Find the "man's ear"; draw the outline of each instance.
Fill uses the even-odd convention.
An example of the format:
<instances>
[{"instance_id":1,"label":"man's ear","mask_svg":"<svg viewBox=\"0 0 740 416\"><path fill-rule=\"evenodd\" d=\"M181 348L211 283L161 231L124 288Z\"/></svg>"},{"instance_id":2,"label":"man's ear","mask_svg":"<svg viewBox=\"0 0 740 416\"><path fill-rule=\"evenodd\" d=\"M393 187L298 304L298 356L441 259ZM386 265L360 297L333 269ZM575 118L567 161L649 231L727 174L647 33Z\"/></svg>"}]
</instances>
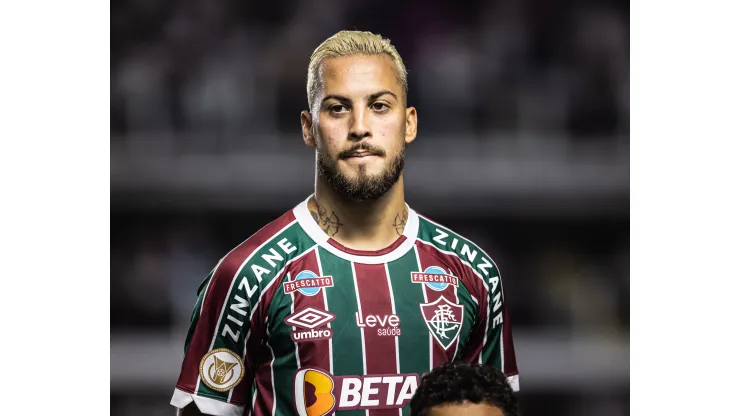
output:
<instances>
[{"instance_id":1,"label":"man's ear","mask_svg":"<svg viewBox=\"0 0 740 416\"><path fill-rule=\"evenodd\" d=\"M405 140L406 144L410 144L411 142L415 140L417 133L417 110L413 107L408 107L406 110L406 123Z\"/></svg>"},{"instance_id":2,"label":"man's ear","mask_svg":"<svg viewBox=\"0 0 740 416\"><path fill-rule=\"evenodd\" d=\"M313 134L313 121L311 113L305 110L301 112L301 125L304 143L311 148L316 148L316 140Z\"/></svg>"}]
</instances>

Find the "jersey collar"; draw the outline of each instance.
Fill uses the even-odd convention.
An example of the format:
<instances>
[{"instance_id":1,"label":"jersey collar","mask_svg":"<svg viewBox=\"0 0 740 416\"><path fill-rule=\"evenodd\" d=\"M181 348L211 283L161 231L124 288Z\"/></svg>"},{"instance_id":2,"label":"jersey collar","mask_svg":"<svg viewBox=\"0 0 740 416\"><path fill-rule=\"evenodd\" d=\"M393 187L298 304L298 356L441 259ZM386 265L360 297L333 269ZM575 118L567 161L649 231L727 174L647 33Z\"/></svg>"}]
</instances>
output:
<instances>
[{"instance_id":1,"label":"jersey collar","mask_svg":"<svg viewBox=\"0 0 740 416\"><path fill-rule=\"evenodd\" d=\"M371 264L381 264L393 261L401 257L413 248L418 233L419 225L419 221L418 214L406 204L408 212L408 219L402 237L388 248L376 251L359 251L346 248L329 237L319 226L312 217L308 208L308 202L314 196L312 194L294 208L293 212L297 220L306 233L320 246L336 256L346 260L358 263Z\"/></svg>"}]
</instances>

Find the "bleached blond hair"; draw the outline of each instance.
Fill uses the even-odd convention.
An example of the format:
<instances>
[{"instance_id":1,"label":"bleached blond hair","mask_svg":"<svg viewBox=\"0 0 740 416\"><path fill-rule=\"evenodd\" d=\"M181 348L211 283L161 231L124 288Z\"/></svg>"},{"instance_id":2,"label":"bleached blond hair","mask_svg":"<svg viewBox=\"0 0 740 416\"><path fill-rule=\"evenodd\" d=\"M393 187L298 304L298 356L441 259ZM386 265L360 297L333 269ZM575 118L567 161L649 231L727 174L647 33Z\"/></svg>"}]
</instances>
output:
<instances>
[{"instance_id":1,"label":"bleached blond hair","mask_svg":"<svg viewBox=\"0 0 740 416\"><path fill-rule=\"evenodd\" d=\"M391 59L395 66L398 80L402 87L405 101L408 88L407 83L407 72L404 62L396 49L389 40L377 34L365 31L340 31L323 42L315 49L310 58L307 81L307 94L309 107L312 111L316 96L321 87L320 69L322 63L325 59L358 55L386 55Z\"/></svg>"}]
</instances>

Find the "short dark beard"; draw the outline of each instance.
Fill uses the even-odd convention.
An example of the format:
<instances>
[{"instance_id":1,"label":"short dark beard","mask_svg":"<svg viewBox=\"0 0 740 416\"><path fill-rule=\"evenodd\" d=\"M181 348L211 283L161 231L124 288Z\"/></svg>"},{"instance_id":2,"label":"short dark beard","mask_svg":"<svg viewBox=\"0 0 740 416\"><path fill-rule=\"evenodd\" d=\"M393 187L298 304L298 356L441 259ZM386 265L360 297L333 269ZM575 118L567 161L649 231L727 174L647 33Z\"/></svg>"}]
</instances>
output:
<instances>
[{"instance_id":1,"label":"short dark beard","mask_svg":"<svg viewBox=\"0 0 740 416\"><path fill-rule=\"evenodd\" d=\"M365 166L360 166L357 179L351 179L340 172L337 166L339 162L332 159L319 150L317 160L317 170L319 177L325 181L337 194L349 200L360 202L372 200L376 200L387 193L399 180L405 165L405 142L400 151L393 159L389 167L384 169L380 175L374 176L367 176Z\"/></svg>"}]
</instances>

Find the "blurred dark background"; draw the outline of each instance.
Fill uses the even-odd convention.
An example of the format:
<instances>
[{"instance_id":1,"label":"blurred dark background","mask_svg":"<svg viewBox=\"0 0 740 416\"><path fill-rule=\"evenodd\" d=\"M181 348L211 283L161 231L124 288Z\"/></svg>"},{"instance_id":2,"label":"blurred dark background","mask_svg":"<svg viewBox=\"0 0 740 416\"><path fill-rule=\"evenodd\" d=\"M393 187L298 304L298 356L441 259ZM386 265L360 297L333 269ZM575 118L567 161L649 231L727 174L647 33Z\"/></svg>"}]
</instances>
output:
<instances>
[{"instance_id":1,"label":"blurred dark background","mask_svg":"<svg viewBox=\"0 0 740 416\"><path fill-rule=\"evenodd\" d=\"M274 0L269 2L225 0L113 0L111 4L111 411L114 416L175 414L169 403L179 369L185 332L199 283L223 254L312 193L314 154L301 141L299 113L307 107L305 85L309 55L325 39L341 29L370 30L392 39L409 69L410 102L419 110L419 138L407 149L407 199L412 207L475 241L495 259L504 277L521 374L523 415L611 416L629 413L629 4L604 0L407 1Z\"/></svg>"}]
</instances>

